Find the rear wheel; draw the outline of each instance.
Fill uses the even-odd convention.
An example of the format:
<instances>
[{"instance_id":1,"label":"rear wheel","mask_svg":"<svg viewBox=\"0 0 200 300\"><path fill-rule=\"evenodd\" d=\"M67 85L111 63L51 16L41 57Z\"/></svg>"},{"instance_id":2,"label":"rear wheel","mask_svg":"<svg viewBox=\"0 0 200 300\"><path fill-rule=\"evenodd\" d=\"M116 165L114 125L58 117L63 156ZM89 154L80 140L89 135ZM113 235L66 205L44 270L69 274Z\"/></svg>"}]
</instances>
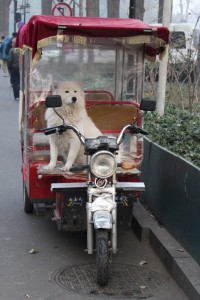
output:
<instances>
[{"instance_id":1,"label":"rear wheel","mask_svg":"<svg viewBox=\"0 0 200 300\"><path fill-rule=\"evenodd\" d=\"M97 283L102 286L104 286L108 284L108 272L109 258L109 254L108 235L108 230L101 229L97 229L99 230L96 230L96 259L97 279Z\"/></svg>"},{"instance_id":2,"label":"rear wheel","mask_svg":"<svg viewBox=\"0 0 200 300\"><path fill-rule=\"evenodd\" d=\"M25 185L23 182L23 196L24 210L26 213L31 214L33 211L33 204L31 202L29 197L28 196L27 190Z\"/></svg>"}]
</instances>

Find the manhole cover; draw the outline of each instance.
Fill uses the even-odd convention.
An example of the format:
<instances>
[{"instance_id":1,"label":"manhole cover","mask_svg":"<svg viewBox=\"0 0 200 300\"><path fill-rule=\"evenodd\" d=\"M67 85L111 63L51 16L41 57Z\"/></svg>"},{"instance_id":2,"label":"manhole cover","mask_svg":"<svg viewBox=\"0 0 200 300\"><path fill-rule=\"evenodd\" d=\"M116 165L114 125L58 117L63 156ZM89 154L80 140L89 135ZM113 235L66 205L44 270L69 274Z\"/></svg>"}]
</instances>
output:
<instances>
[{"instance_id":1,"label":"manhole cover","mask_svg":"<svg viewBox=\"0 0 200 300\"><path fill-rule=\"evenodd\" d=\"M157 293L160 292L163 287L166 287L167 282L167 278L155 271L149 269L145 266L138 266L119 264L111 264L109 271L109 282L106 287L102 287L96 284L96 264L86 264L88 265L83 265L71 267L66 267L58 270L53 274L52 279L63 288L75 293L89 296L90 295L108 295L112 296L116 295L128 297L135 297L143 299L151 297Z\"/></svg>"}]
</instances>

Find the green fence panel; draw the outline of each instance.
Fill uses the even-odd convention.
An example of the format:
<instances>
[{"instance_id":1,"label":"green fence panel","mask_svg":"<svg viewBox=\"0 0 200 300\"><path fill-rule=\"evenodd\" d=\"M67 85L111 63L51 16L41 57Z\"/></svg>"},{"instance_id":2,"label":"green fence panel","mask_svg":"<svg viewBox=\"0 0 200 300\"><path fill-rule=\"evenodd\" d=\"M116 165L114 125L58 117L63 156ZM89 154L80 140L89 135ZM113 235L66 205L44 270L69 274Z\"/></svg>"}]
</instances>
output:
<instances>
[{"instance_id":1,"label":"green fence panel","mask_svg":"<svg viewBox=\"0 0 200 300\"><path fill-rule=\"evenodd\" d=\"M200 168L197 167L178 156L157 145L146 139L144 141L144 157L142 165L142 170L141 179L145 182L146 189L141 198L142 202L147 205L156 218L193 257L200 264Z\"/></svg>"}]
</instances>

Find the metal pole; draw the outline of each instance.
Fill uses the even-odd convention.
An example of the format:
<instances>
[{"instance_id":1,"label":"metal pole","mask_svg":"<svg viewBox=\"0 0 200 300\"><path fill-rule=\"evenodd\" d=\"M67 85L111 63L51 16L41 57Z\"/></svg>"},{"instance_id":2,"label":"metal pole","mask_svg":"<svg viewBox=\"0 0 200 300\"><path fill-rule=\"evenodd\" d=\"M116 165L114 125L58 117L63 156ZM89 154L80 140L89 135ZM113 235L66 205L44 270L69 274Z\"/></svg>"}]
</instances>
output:
<instances>
[{"instance_id":1,"label":"metal pole","mask_svg":"<svg viewBox=\"0 0 200 300\"><path fill-rule=\"evenodd\" d=\"M82 18L83 14L83 0L79 0L79 16L81 16Z\"/></svg>"},{"instance_id":2,"label":"metal pole","mask_svg":"<svg viewBox=\"0 0 200 300\"><path fill-rule=\"evenodd\" d=\"M129 14L129 18L135 18L136 14L136 0L130 0ZM133 93L133 81L129 81L127 85L127 92L131 94ZM128 64L129 66L133 66L134 62L134 58L133 55L128 55Z\"/></svg>"},{"instance_id":3,"label":"metal pole","mask_svg":"<svg viewBox=\"0 0 200 300\"><path fill-rule=\"evenodd\" d=\"M14 0L14 32L16 32L16 18L17 6L17 2L18 1Z\"/></svg>"},{"instance_id":4,"label":"metal pole","mask_svg":"<svg viewBox=\"0 0 200 300\"><path fill-rule=\"evenodd\" d=\"M24 5L24 25L26 21L26 7Z\"/></svg>"},{"instance_id":5,"label":"metal pole","mask_svg":"<svg viewBox=\"0 0 200 300\"><path fill-rule=\"evenodd\" d=\"M159 72L158 92L157 106L156 110L159 115L161 116L164 114L165 98L166 89L167 75L168 54L168 48L167 46L166 53L163 59L160 63ZM169 28L171 19L172 4L172 0L164 0L163 13L163 21L162 25Z\"/></svg>"},{"instance_id":6,"label":"metal pole","mask_svg":"<svg viewBox=\"0 0 200 300\"><path fill-rule=\"evenodd\" d=\"M135 18L136 14L136 0L130 0L129 14L129 18Z\"/></svg>"}]
</instances>

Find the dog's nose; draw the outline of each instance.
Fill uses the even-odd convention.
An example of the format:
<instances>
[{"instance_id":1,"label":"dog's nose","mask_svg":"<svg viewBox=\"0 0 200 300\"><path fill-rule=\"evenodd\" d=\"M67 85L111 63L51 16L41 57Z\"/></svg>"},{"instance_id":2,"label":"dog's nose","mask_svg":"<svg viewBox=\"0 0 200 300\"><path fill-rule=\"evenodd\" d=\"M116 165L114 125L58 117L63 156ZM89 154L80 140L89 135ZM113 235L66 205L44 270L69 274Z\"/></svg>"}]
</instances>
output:
<instances>
[{"instance_id":1,"label":"dog's nose","mask_svg":"<svg viewBox=\"0 0 200 300\"><path fill-rule=\"evenodd\" d=\"M72 101L74 104L77 100L77 98L76 97L72 97Z\"/></svg>"}]
</instances>

